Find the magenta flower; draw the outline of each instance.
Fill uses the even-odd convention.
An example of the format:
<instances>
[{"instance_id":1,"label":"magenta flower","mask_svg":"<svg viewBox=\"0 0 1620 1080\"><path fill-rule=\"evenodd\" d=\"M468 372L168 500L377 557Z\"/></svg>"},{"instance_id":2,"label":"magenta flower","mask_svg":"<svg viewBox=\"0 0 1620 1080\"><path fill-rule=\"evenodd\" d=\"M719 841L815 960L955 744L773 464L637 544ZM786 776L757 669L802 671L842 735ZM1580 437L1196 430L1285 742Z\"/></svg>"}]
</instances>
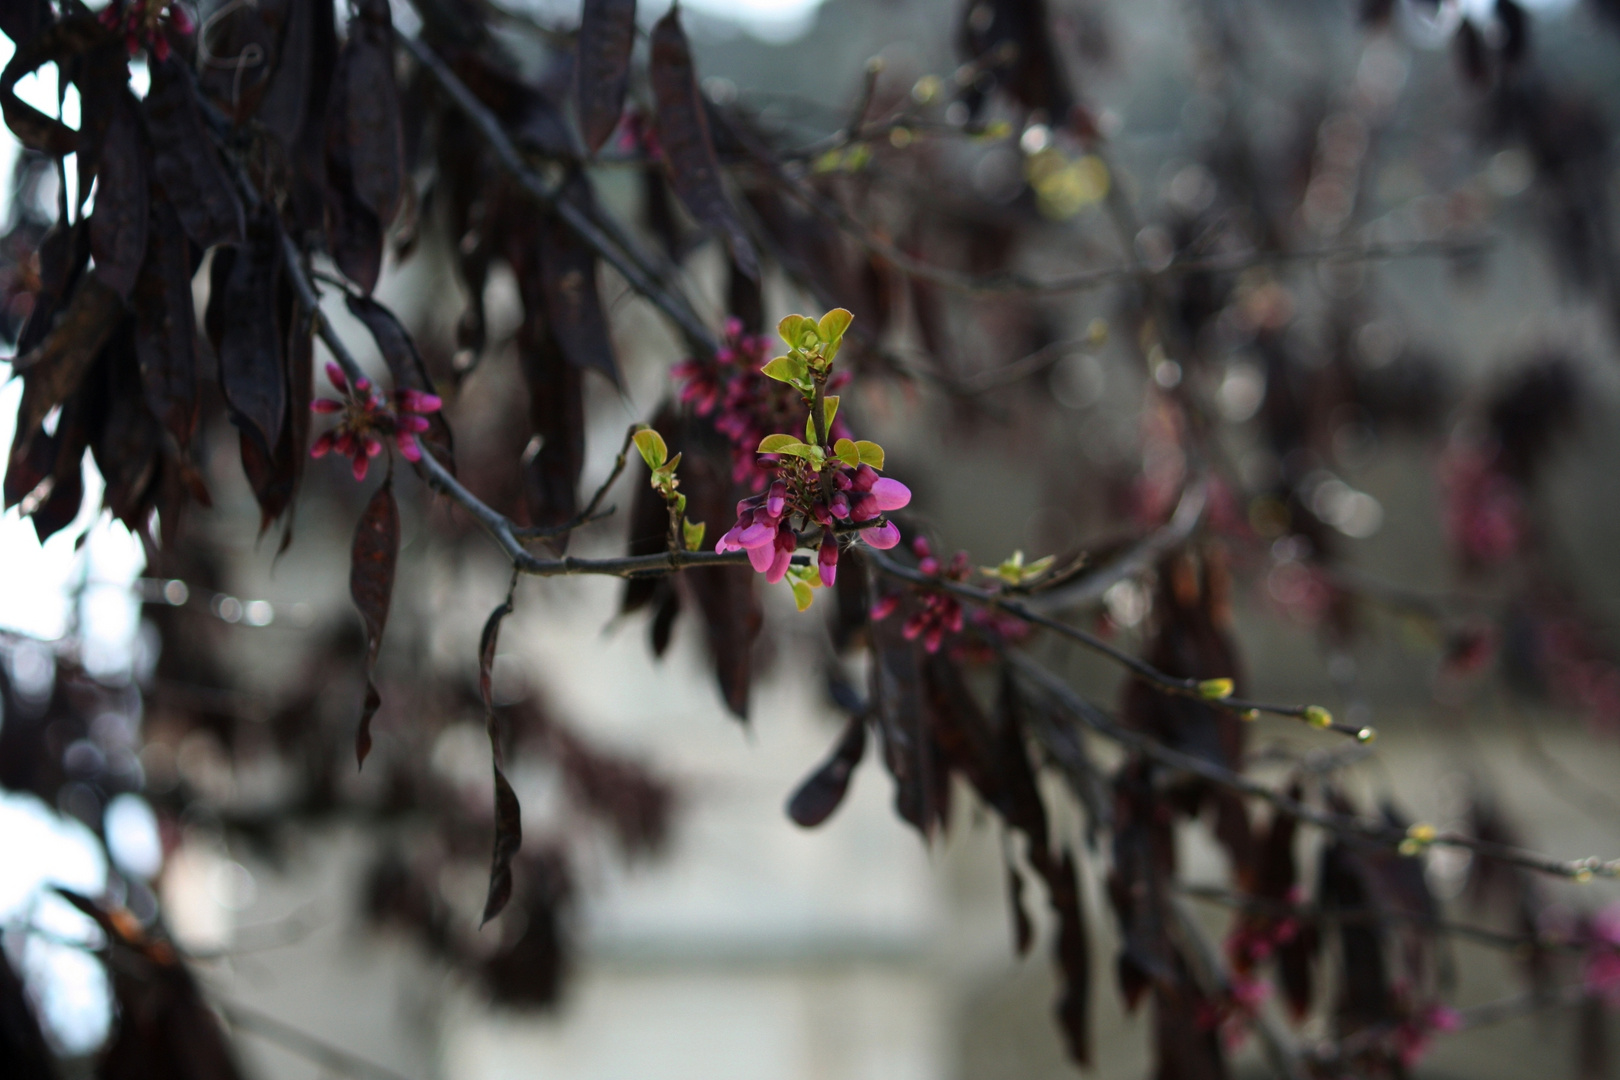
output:
<instances>
[{"instance_id":1,"label":"magenta flower","mask_svg":"<svg viewBox=\"0 0 1620 1080\"><path fill-rule=\"evenodd\" d=\"M874 548L881 550L891 549L900 543L901 537L899 529L891 522L886 521L879 525L862 531L861 536L864 541Z\"/></svg>"},{"instance_id":2,"label":"magenta flower","mask_svg":"<svg viewBox=\"0 0 1620 1080\"><path fill-rule=\"evenodd\" d=\"M818 567L821 581L824 586L831 587L835 584L839 551L837 536L831 529L824 529L821 543L818 553Z\"/></svg>"},{"instance_id":3,"label":"magenta flower","mask_svg":"<svg viewBox=\"0 0 1620 1080\"><path fill-rule=\"evenodd\" d=\"M171 54L165 31L165 21L168 28L181 35L190 35L194 29L191 19L181 7L166 0L130 0L126 2L115 1L100 12L97 19L102 25L114 31L123 33L128 53L132 56L144 46L156 61L163 62Z\"/></svg>"},{"instance_id":4,"label":"magenta flower","mask_svg":"<svg viewBox=\"0 0 1620 1080\"><path fill-rule=\"evenodd\" d=\"M911 492L905 485L895 479L881 478L874 483L870 492L879 511L890 511L900 509L909 504L911 497Z\"/></svg>"},{"instance_id":5,"label":"magenta flower","mask_svg":"<svg viewBox=\"0 0 1620 1080\"><path fill-rule=\"evenodd\" d=\"M382 436L392 436L401 454L409 461L419 461L422 456L416 436L430 429L428 415L439 410L443 403L437 395L412 389L400 389L394 395L394 406L391 410L375 391L368 379L357 379L352 388L342 370L335 364L327 363L327 377L345 399L316 398L311 404L312 412L324 415L341 415L337 427L317 437L311 447L311 457L320 458L334 451L351 459L354 478L362 481L367 473L370 459L380 455L383 449Z\"/></svg>"}]
</instances>

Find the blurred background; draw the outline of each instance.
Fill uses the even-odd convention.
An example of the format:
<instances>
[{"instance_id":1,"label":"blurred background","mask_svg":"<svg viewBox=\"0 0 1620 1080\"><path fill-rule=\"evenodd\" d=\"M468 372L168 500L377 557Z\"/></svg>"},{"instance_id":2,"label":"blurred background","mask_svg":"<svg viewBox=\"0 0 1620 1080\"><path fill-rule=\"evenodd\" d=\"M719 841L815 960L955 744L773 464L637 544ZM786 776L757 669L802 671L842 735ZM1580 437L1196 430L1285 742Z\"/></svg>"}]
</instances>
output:
<instances>
[{"instance_id":1,"label":"blurred background","mask_svg":"<svg viewBox=\"0 0 1620 1080\"><path fill-rule=\"evenodd\" d=\"M693 618L663 626L668 648L654 658L645 614L620 614L622 583L605 579L522 581L495 667L496 698L510 711L526 837L513 909L480 931L488 848L488 747L474 685L478 631L508 585L499 554L403 475L405 527L374 758L357 774L349 751L361 649L342 553L362 501L340 465L313 462L290 549L257 535L258 511L231 452L203 458L215 508L190 518L195 544L157 554L93 507L99 479L86 461L87 510L43 545L15 510L0 521L5 710L0 736L0 913L5 945L60 1054L86 1076L115 1016L93 924L45 888L53 882L163 917L224 1016L251 1075L267 1078L729 1078L1025 1080L1072 1075L1051 1017L1054 978L1043 957L1013 955L1000 829L964 797L948 834L926 842L893 815L891 780L868 761L843 808L817 831L797 828L782 806L838 734L842 715L825 690L826 620L771 588L749 722L728 715ZM1251 697L1321 702L1381 736L1348 783L1422 821L1457 822L1483 784L1529 846L1562 857L1620 854L1620 678L1610 660L1620 599L1619 280L1606 204L1620 194L1609 131L1620 114L1620 45L1611 4L1529 3L1545 113L1488 116L1458 69L1456 26L1471 16L1493 43L1505 32L1490 3L1393 3L1373 25L1354 3L1053 0L1053 31L1112 150L1111 170L1034 122L948 142L896 197L955 213L959 191L1046 225L1019 258L1032 273L1178 250L1228 200L1235 137L1257 186L1303 193L1278 219L1313 247L1484 239L1437 255L1300 263L1245 277L1216 303L1266 333L1210 343L1201 367L1140 352L1108 287L1032 311L1020 299L933 297L974 321L941 347L916 322L890 333L888 375L929 358L968 383L1055 342L1077 342L970 407L930 380L883 377L850 391L938 549L990 566L1010 554L1105 550L1157 514L1184 474L1157 395L1193 378L1226 423L1231 466L1252 491L1283 490L1317 518L1339 578L1323 580L1263 497L1220 505L1265 541L1238 562L1233 600ZM879 100L928 102L958 69L956 0L696 0L683 6L709 98L744 109L787 141L809 144L842 126L877 55ZM624 429L668 398L679 341L605 270L625 392L592 382L585 491L607 477ZM1416 1076L1576 1075L1578 1016L1552 1009L1436 1040ZM459 460L472 475L524 450L521 423L508 424L518 286L495 273L484 292L489 355L450 409L491 423L457 426ZM391 257L378 296L407 321L435 372L454 369L459 285L444 244L427 239L406 261ZM1150 1020L1125 1014L1113 987L1113 933L1095 847L1087 867L1099 1078L1146 1074ZM1529 448L1518 497L1539 555L1493 576L1469 571L1493 550L1470 453L1488 440ZM56 182L4 136L10 239L49 222ZM1460 940L1450 947L1467 1006L1513 988L1513 957ZM716 323L726 307L726 260L687 223L683 279ZM1151 589L1128 579L1109 591L1098 623L1134 649L1151 616ZM621 552L633 474L610 497L620 514L575 536L574 554ZM1115 671L1053 647L1042 654L1100 701L1118 700ZM1613 884L1548 886L1551 910L1592 911L1620 897ZM1219 885L1223 863L1205 836L1181 834L1184 876ZM638 177L604 170L603 199L647 226ZM1124 194L1146 225L1127 250L1103 220L1109 192ZM765 290L767 322L818 303L777 275ZM1426 873L1442 900L1463 890L1467 860L1434 855ZM535 73L547 71L549 38L512 29L505 43ZM1290 459L1275 432L1308 415L1326 442ZM1310 747L1310 736L1263 719L1252 747ZM970 254L997 234L967 221L941 244ZM1085 848L1082 816L1053 790L1056 827ZM575 3L524 8L543 28L573 25ZM19 87L42 110L58 106L48 69ZM1336 588L1368 601L1339 628ZM340 303L328 314L350 340L369 342ZM1243 1047L1235 1070L1264 1075L1257 1049ZM1514 634L1558 643L1520 656ZM7 425L19 389L0 392Z\"/></svg>"}]
</instances>

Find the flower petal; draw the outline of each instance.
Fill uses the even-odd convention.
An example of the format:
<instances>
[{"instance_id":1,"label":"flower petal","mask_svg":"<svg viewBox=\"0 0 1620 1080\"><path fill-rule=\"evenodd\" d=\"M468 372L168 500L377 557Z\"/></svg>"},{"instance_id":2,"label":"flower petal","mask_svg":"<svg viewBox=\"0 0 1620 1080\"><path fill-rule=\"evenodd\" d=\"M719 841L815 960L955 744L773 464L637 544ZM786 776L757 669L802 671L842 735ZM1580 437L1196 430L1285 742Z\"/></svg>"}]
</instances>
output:
<instances>
[{"instance_id":1,"label":"flower petal","mask_svg":"<svg viewBox=\"0 0 1620 1080\"><path fill-rule=\"evenodd\" d=\"M748 557L751 564L756 572L767 573L774 562L776 553L773 545L767 545L747 549Z\"/></svg>"},{"instance_id":2,"label":"flower petal","mask_svg":"<svg viewBox=\"0 0 1620 1080\"><path fill-rule=\"evenodd\" d=\"M896 480L889 478L880 478L872 485L871 494L876 500L879 509L883 511L897 510L908 505L911 499L911 493L908 487Z\"/></svg>"},{"instance_id":3,"label":"flower petal","mask_svg":"<svg viewBox=\"0 0 1620 1080\"><path fill-rule=\"evenodd\" d=\"M863 540L871 546L880 550L890 549L899 544L901 537L899 529L891 522L885 522L881 525L863 530L861 534Z\"/></svg>"}]
</instances>

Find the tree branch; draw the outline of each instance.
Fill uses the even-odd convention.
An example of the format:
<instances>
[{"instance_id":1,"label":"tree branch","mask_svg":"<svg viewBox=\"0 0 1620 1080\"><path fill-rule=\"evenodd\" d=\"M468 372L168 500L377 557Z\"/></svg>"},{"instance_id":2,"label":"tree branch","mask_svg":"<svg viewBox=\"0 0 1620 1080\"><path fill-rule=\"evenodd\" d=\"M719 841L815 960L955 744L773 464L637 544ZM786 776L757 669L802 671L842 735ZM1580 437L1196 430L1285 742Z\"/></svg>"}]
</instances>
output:
<instances>
[{"instance_id":1,"label":"tree branch","mask_svg":"<svg viewBox=\"0 0 1620 1080\"><path fill-rule=\"evenodd\" d=\"M928 574L899 563L885 553L874 550L867 553L874 565L890 576L965 600L982 607L997 610L1050 630L1114 661L1155 687L1165 692L1198 700L1211 706L1244 714L1261 712L1308 721L1314 715L1326 715L1317 706L1276 704L1231 697L1210 697L1203 691L1207 680L1173 676L1086 631L1051 617L999 590L986 589ZM1367 742L1374 736L1371 730L1329 721L1327 728Z\"/></svg>"},{"instance_id":2,"label":"tree branch","mask_svg":"<svg viewBox=\"0 0 1620 1080\"><path fill-rule=\"evenodd\" d=\"M711 355L720 347L716 338L704 324L685 296L657 281L650 260L631 247L616 244L583 208L562 194L560 186L549 184L529 168L497 119L426 43L399 32L395 35L403 46L431 75L455 105L478 129L502 166L526 192L543 205L554 210L573 231L634 288L668 316L678 326L693 348ZM621 232L618 239L628 245L629 237Z\"/></svg>"},{"instance_id":3,"label":"tree branch","mask_svg":"<svg viewBox=\"0 0 1620 1080\"><path fill-rule=\"evenodd\" d=\"M1453 832L1424 831L1420 825L1403 830L1386 823L1317 809L1255 780L1203 758L1167 746L1143 733L1121 726L1098 707L1083 698L1058 677L1020 652L1009 650L1003 655L1008 663L1067 712L1095 732L1162 765L1197 775L1220 785L1260 799L1301 820L1340 836L1351 837L1383 847L1410 850L1409 845L1454 847L1526 869L1583 882L1595 877L1620 878L1620 858L1606 861L1595 857L1563 860ZM1035 725L1036 734L1046 743L1050 737L1043 725Z\"/></svg>"}]
</instances>

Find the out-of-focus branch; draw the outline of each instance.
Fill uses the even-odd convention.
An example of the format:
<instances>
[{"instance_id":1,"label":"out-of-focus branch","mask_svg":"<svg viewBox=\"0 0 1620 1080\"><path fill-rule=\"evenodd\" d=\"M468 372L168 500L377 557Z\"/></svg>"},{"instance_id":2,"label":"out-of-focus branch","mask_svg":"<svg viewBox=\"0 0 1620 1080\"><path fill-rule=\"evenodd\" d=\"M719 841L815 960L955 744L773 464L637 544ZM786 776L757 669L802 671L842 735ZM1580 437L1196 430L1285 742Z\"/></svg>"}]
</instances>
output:
<instances>
[{"instance_id":1,"label":"out-of-focus branch","mask_svg":"<svg viewBox=\"0 0 1620 1080\"><path fill-rule=\"evenodd\" d=\"M236 1003L218 1002L219 1009L234 1028L257 1035L327 1070L351 1077L379 1080L410 1080L402 1074L322 1040L269 1015Z\"/></svg>"},{"instance_id":2,"label":"out-of-focus branch","mask_svg":"<svg viewBox=\"0 0 1620 1080\"><path fill-rule=\"evenodd\" d=\"M1484 857L1550 875L1586 882L1595 877L1620 878L1620 859L1604 860L1595 857L1563 860L1453 832L1444 832L1420 825L1403 830L1379 820L1361 818L1317 809L1257 781L1206 759L1171 748L1141 732L1125 728L1043 666L1015 650L1007 650L1004 658L1026 679L1043 690L1063 710L1095 732L1159 764L1193 774L1233 790L1261 799L1294 817L1338 835L1401 851L1436 846L1466 849ZM1044 737L1040 727L1035 728L1037 737Z\"/></svg>"},{"instance_id":3,"label":"out-of-focus branch","mask_svg":"<svg viewBox=\"0 0 1620 1080\"><path fill-rule=\"evenodd\" d=\"M1184 937L1195 954L1196 965L1203 977L1205 992L1211 996L1229 996L1231 991L1231 978L1219 950L1181 897L1171 897L1171 907ZM1250 1017L1249 1025L1256 1034L1274 1070L1286 1080L1306 1080L1307 1075L1300 1052L1286 1028L1263 1006Z\"/></svg>"},{"instance_id":4,"label":"out-of-focus branch","mask_svg":"<svg viewBox=\"0 0 1620 1080\"><path fill-rule=\"evenodd\" d=\"M402 33L396 35L401 44L431 75L455 105L476 126L502 166L532 198L555 211L573 232L624 277L630 285L674 321L694 348L711 355L719 346L686 297L659 280L650 260L631 247L621 246L584 209L561 193L560 186L547 183L528 166L496 118L428 45ZM620 232L616 239L627 245L629 236Z\"/></svg>"},{"instance_id":5,"label":"out-of-focus branch","mask_svg":"<svg viewBox=\"0 0 1620 1080\"><path fill-rule=\"evenodd\" d=\"M1082 292L1133 279L1173 277L1196 273L1231 273L1258 267L1300 262L1362 262L1475 254L1490 244L1489 238L1433 239L1345 245L1290 251L1249 251L1174 260L1161 269L1151 270L1134 263L1103 267L1040 279L1017 273L977 275L951 270L915 257L879 237L871 228L773 161L756 157L755 161L803 205L838 228L868 252L879 256L903 273L959 292L980 295L1050 295Z\"/></svg>"},{"instance_id":6,"label":"out-of-focus branch","mask_svg":"<svg viewBox=\"0 0 1620 1080\"><path fill-rule=\"evenodd\" d=\"M881 571L895 578L951 595L979 606L1000 611L1052 631L1112 660L1161 691L1196 699L1212 706L1241 713L1260 712L1309 721L1316 717L1326 717L1326 713L1315 706L1270 703L1232 697L1212 697L1207 691L1209 680L1173 676L1084 630L1049 616L1003 591L983 588L924 573L917 569L905 566L882 552L872 551L867 555ZM1330 721L1324 727L1366 741L1372 738L1371 730Z\"/></svg>"},{"instance_id":7,"label":"out-of-focus branch","mask_svg":"<svg viewBox=\"0 0 1620 1080\"><path fill-rule=\"evenodd\" d=\"M1118 583L1144 573L1191 536L1202 519L1208 504L1208 482L1196 482L1185 489L1169 521L1140 540L1112 561L1071 583L1038 593L1028 602L1038 609L1046 611L1071 610L1101 602L1108 590Z\"/></svg>"},{"instance_id":8,"label":"out-of-focus branch","mask_svg":"<svg viewBox=\"0 0 1620 1080\"><path fill-rule=\"evenodd\" d=\"M1341 923L1395 922L1408 924L1489 947L1513 950L1536 948L1552 951L1579 953L1584 952L1584 946L1566 939L1547 935L1521 935L1395 909L1365 908L1333 909L1332 918ZM1290 903L1242 893L1218 886L1179 882L1174 888L1190 898L1234 909L1276 916L1314 919L1322 916L1320 910L1311 905Z\"/></svg>"}]
</instances>

